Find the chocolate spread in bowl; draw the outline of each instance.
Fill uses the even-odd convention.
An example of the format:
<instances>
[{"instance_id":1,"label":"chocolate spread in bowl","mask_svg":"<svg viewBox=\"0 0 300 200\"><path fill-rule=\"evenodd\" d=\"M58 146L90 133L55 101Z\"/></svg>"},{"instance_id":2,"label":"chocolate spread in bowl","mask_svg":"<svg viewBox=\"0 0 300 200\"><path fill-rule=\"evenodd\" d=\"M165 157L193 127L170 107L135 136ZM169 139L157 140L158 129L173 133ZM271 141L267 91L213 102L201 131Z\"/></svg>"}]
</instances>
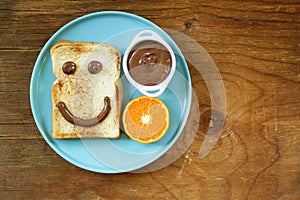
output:
<instances>
[{"instance_id":1,"label":"chocolate spread in bowl","mask_svg":"<svg viewBox=\"0 0 300 200\"><path fill-rule=\"evenodd\" d=\"M165 46L158 42L149 40L147 41L143 41L135 45L130 52L127 60L128 70L132 78L137 82L143 85L149 86L156 85L164 81L170 72L172 63L171 57L170 53Z\"/></svg>"}]
</instances>

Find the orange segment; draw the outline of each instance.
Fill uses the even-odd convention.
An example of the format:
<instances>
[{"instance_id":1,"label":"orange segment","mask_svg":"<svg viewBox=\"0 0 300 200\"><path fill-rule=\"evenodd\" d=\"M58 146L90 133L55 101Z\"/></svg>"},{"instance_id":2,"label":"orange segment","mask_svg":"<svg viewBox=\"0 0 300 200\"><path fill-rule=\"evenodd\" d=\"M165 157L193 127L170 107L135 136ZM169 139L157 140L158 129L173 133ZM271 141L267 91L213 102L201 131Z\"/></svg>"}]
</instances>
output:
<instances>
[{"instance_id":1,"label":"orange segment","mask_svg":"<svg viewBox=\"0 0 300 200\"><path fill-rule=\"evenodd\" d=\"M129 102L125 108L123 114L123 123L126 134L132 139L145 144L157 141L163 137L167 131L169 127L169 113L168 109L164 103L160 99L146 96L141 96Z\"/></svg>"}]
</instances>

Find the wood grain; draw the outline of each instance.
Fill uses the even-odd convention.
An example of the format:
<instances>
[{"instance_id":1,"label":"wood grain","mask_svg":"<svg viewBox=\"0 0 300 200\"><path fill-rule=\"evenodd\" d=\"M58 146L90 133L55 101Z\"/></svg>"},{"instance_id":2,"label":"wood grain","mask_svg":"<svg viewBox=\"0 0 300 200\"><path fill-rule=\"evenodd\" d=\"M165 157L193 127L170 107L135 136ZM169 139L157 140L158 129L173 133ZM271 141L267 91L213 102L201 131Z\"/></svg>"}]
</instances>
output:
<instances>
[{"instance_id":1,"label":"wood grain","mask_svg":"<svg viewBox=\"0 0 300 200\"><path fill-rule=\"evenodd\" d=\"M200 0L168 1L15 1L2 0L0 4L0 126L0 199L300 199L300 137L300 3L296 0L260 1L254 0L246 1L224 0L208 1ZM209 125L211 109L210 95L203 79L193 65L189 65L194 90L201 113L200 125L190 147L172 164L157 171L146 173L128 173L112 175L93 173L76 167L61 158L48 146L39 133L32 116L29 100L29 88L31 75L35 61L43 45L61 26L78 17L89 13L103 10L118 10L137 14L150 20L163 28L177 31L190 37L206 49L218 66L225 85L227 100L227 109L225 125L220 139L214 149L203 160L197 156ZM191 133L187 127L182 135L187 135ZM194 122L189 126L194 127Z\"/></svg>"}]
</instances>

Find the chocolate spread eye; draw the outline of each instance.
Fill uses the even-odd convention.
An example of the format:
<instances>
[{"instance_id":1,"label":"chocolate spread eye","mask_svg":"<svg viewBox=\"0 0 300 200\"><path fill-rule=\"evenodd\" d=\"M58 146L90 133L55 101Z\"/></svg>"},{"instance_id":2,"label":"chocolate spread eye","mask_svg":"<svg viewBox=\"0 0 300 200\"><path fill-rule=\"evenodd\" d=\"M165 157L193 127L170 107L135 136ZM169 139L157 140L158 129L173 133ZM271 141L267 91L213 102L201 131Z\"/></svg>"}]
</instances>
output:
<instances>
[{"instance_id":1,"label":"chocolate spread eye","mask_svg":"<svg viewBox=\"0 0 300 200\"><path fill-rule=\"evenodd\" d=\"M102 69L102 64L98 61L91 61L88 66L88 70L91 74L95 74L99 73Z\"/></svg>"},{"instance_id":2,"label":"chocolate spread eye","mask_svg":"<svg viewBox=\"0 0 300 200\"><path fill-rule=\"evenodd\" d=\"M76 64L74 62L68 61L69 62L64 63L62 67L63 72L68 75L73 74L76 70Z\"/></svg>"}]
</instances>

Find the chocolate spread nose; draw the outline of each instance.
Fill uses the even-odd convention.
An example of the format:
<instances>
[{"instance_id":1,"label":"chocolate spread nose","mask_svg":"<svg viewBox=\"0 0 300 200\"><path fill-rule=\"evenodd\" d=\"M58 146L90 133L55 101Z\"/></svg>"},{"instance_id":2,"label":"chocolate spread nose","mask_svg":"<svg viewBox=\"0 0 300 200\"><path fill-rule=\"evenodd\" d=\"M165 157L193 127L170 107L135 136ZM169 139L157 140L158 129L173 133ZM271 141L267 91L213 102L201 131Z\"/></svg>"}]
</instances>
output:
<instances>
[{"instance_id":1,"label":"chocolate spread nose","mask_svg":"<svg viewBox=\"0 0 300 200\"><path fill-rule=\"evenodd\" d=\"M160 83L163 82L170 72L172 63L171 59L171 55L165 46L158 42L154 41L143 41L134 46L130 53L129 52L127 63L129 72L132 78L137 82L143 85L149 85L147 86L156 85Z\"/></svg>"}]
</instances>

